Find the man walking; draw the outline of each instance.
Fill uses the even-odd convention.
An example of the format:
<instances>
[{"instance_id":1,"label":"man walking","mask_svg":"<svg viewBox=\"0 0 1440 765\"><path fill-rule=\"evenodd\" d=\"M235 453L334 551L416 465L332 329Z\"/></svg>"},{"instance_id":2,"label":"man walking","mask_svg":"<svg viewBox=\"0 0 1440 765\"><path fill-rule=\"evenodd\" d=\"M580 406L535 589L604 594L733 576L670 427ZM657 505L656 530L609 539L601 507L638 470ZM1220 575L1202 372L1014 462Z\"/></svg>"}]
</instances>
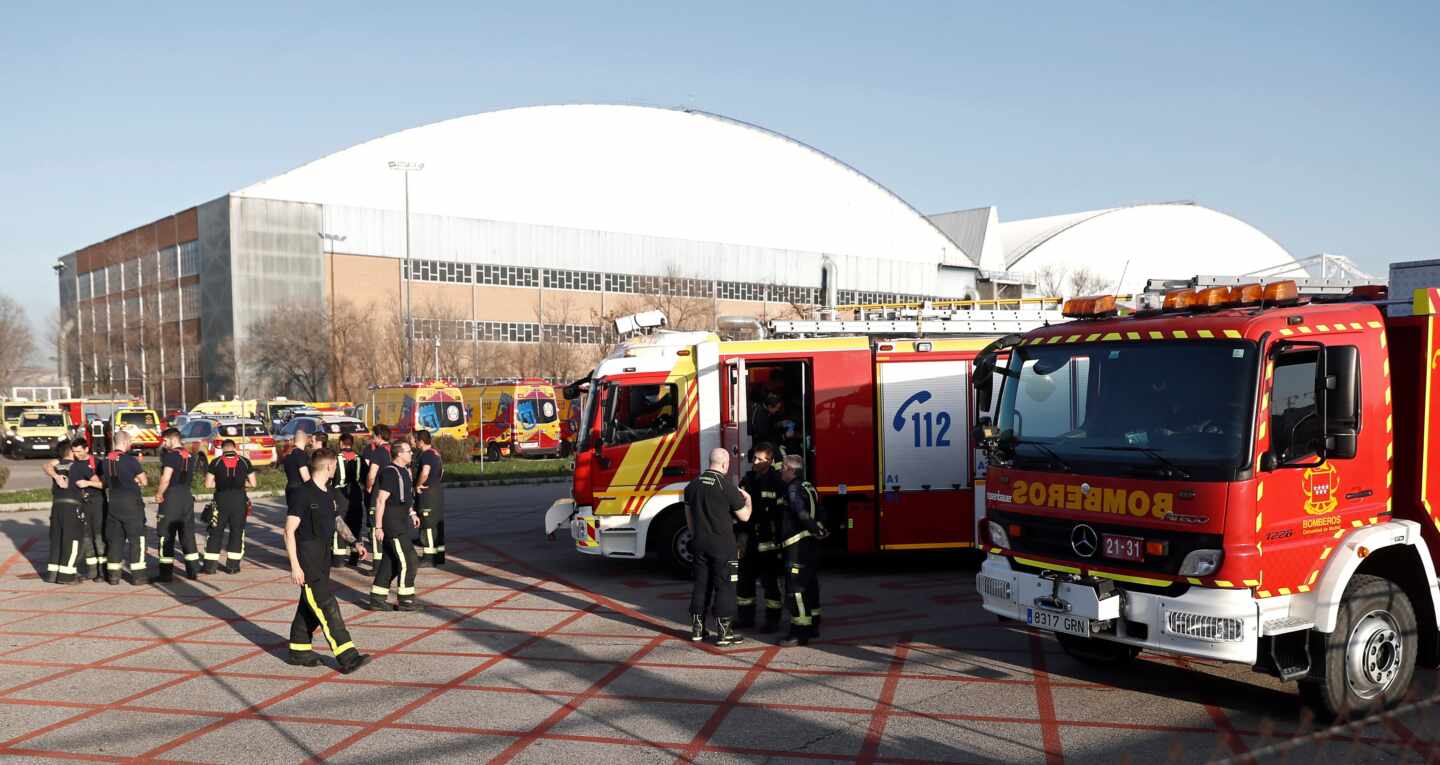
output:
<instances>
[{"instance_id":1,"label":"man walking","mask_svg":"<svg viewBox=\"0 0 1440 765\"><path fill-rule=\"evenodd\" d=\"M238 574L244 554L244 538L249 506L247 489L256 487L256 477L248 459L237 453L234 439L225 439L222 443L222 454L211 462L206 479L206 487L214 490L213 509L214 514L206 544L203 573L213 574L221 560L222 540L227 532L225 560L222 570L228 574Z\"/></svg>"},{"instance_id":2,"label":"man walking","mask_svg":"<svg viewBox=\"0 0 1440 765\"><path fill-rule=\"evenodd\" d=\"M422 608L415 601L415 588L417 559L411 536L412 530L419 527L419 518L413 507L414 491L410 469L412 454L410 446L403 441L396 441L392 446L392 462L381 473L376 494L376 529L373 533L376 540L386 546L386 552L376 564L370 599L360 607L375 611L418 611ZM392 608L387 602L391 581L396 582L398 605Z\"/></svg>"},{"instance_id":3,"label":"man walking","mask_svg":"<svg viewBox=\"0 0 1440 765\"><path fill-rule=\"evenodd\" d=\"M337 514L333 491L327 486L338 465L334 452L321 448L311 454L307 466L308 482L287 495L287 514L284 531L285 546L290 565L292 581L301 588L295 617L292 623L286 662L291 665L313 667L321 663L313 648L313 635L318 628L323 634L341 673L350 674L369 660L357 651L346 628L335 597L330 577L332 535L337 535L354 546L360 559L368 558L367 551Z\"/></svg>"},{"instance_id":4,"label":"man walking","mask_svg":"<svg viewBox=\"0 0 1440 765\"><path fill-rule=\"evenodd\" d=\"M182 449L179 429L167 428L162 435L163 441L160 458L162 468L155 498L159 506L157 513L157 529L158 533L157 554L159 564L157 581L172 582L176 553L183 556L187 577L192 580L198 579L200 559L195 540L194 517L194 501L191 482L200 458Z\"/></svg>"},{"instance_id":5,"label":"man walking","mask_svg":"<svg viewBox=\"0 0 1440 765\"><path fill-rule=\"evenodd\" d=\"M716 448L709 454L709 467L685 487L684 496L687 525L690 531L694 556L694 580L690 605L691 641L699 641L705 638L707 610L713 611L718 631L716 645L729 646L741 642L743 638L734 632L733 621L737 613L736 592L739 569L734 522L750 520L752 498L727 477L730 455L724 448Z\"/></svg>"},{"instance_id":6,"label":"man walking","mask_svg":"<svg viewBox=\"0 0 1440 765\"><path fill-rule=\"evenodd\" d=\"M439 567L445 564L443 461L438 450L434 448L432 435L427 429L416 432L416 440L420 447L418 462L419 468L415 483L417 508L420 516L420 567Z\"/></svg>"}]
</instances>

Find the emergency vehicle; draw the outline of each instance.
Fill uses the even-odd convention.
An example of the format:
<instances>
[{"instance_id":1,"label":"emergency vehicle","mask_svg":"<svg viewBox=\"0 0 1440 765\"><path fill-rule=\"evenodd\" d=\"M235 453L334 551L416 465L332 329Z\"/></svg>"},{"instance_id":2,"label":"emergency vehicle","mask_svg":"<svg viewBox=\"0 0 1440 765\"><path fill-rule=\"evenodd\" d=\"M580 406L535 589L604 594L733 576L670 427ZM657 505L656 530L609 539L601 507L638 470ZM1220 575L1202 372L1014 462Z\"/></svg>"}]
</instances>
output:
<instances>
[{"instance_id":1,"label":"emergency vehicle","mask_svg":"<svg viewBox=\"0 0 1440 765\"><path fill-rule=\"evenodd\" d=\"M26 409L22 412L14 432L14 444L11 455L19 458L42 457L59 457L63 451L68 450L71 433L63 412L54 408Z\"/></svg>"},{"instance_id":2,"label":"emergency vehicle","mask_svg":"<svg viewBox=\"0 0 1440 765\"><path fill-rule=\"evenodd\" d=\"M579 434L580 424L585 405L583 394L576 391L577 395L573 398L568 398L562 395L557 397L556 402L560 425L560 456L567 457L574 453Z\"/></svg>"},{"instance_id":3,"label":"emergency vehicle","mask_svg":"<svg viewBox=\"0 0 1440 765\"><path fill-rule=\"evenodd\" d=\"M91 449L97 453L101 453L107 449L109 422L117 410L124 408L143 408L144 401L135 397L121 397L119 398L73 398L56 400L53 405L64 413L68 426L73 433L85 437Z\"/></svg>"},{"instance_id":4,"label":"emergency vehicle","mask_svg":"<svg viewBox=\"0 0 1440 765\"><path fill-rule=\"evenodd\" d=\"M142 406L120 406L115 408L109 418L104 424L104 436L107 450L113 442L114 434L118 431L127 431L131 436L133 449L137 452L148 451L157 454L161 444L161 434L160 418L154 410Z\"/></svg>"},{"instance_id":5,"label":"emergency vehicle","mask_svg":"<svg viewBox=\"0 0 1440 765\"><path fill-rule=\"evenodd\" d=\"M17 431L22 413L26 411L53 408L52 404L45 402L14 400L6 400L0 403L0 431L3 431L3 451L6 455L17 453Z\"/></svg>"},{"instance_id":6,"label":"emergency vehicle","mask_svg":"<svg viewBox=\"0 0 1440 765\"><path fill-rule=\"evenodd\" d=\"M1032 310L974 310L968 307L885 307L854 320L776 321L756 326L767 334L804 336L727 341L709 332L661 332L621 342L586 378L567 387L567 398L588 391L576 452L572 497L555 502L546 515L546 533L568 528L578 552L620 558L658 556L677 569L688 568L691 558L682 502L683 487L706 467L708 452L722 446L732 454L732 469L738 477L753 444L764 440L807 458L807 476L821 494L823 520L832 532L825 545L848 552L970 548L975 545L975 484L982 468L970 443L971 425L968 379L974 358L995 336L1061 317L1041 305ZM758 415L769 393L782 401L779 412Z\"/></svg>"},{"instance_id":7,"label":"emergency vehicle","mask_svg":"<svg viewBox=\"0 0 1440 765\"><path fill-rule=\"evenodd\" d=\"M1388 301L1383 288L1288 281L1242 284L1233 279L1199 277L1122 317L1112 295L1067 301L1063 313L1076 320L999 341L982 356L976 392L982 404L998 391L995 420L978 428L990 455L983 539L988 553L976 580L986 610L1056 634L1065 650L1083 660L1106 664L1128 662L1142 649L1250 665L1257 671L1300 683L1301 697L1329 717L1394 705L1406 695L1417 666L1440 665L1434 552L1440 544L1440 470L1431 470L1433 445L1440 449L1440 289L1417 289L1412 300Z\"/></svg>"},{"instance_id":8,"label":"emergency vehicle","mask_svg":"<svg viewBox=\"0 0 1440 765\"><path fill-rule=\"evenodd\" d=\"M431 380L422 382L370 387L368 400L363 406L363 421L372 430L382 423L389 427L393 436L400 436L421 429L429 430L433 438L448 437L463 441L467 437L465 405L459 388L444 380Z\"/></svg>"},{"instance_id":9,"label":"emergency vehicle","mask_svg":"<svg viewBox=\"0 0 1440 765\"><path fill-rule=\"evenodd\" d=\"M504 455L531 456L554 456L560 453L561 427L554 385L544 380L526 379L464 387L460 389L465 405L472 454L494 460Z\"/></svg>"},{"instance_id":10,"label":"emergency vehicle","mask_svg":"<svg viewBox=\"0 0 1440 765\"><path fill-rule=\"evenodd\" d=\"M206 464L223 454L224 440L234 440L238 454L245 456L256 468L272 464L278 460L276 440L260 421L253 419L203 415L190 418L180 430L182 448L201 456Z\"/></svg>"}]
</instances>

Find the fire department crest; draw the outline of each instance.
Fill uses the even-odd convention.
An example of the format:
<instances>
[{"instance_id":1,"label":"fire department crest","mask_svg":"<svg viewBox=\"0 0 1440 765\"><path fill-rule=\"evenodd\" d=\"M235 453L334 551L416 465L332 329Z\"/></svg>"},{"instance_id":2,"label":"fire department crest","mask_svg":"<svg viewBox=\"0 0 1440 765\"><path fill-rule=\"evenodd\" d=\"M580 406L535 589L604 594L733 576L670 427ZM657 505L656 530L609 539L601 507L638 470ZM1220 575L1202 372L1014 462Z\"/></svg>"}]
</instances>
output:
<instances>
[{"instance_id":1,"label":"fire department crest","mask_svg":"<svg viewBox=\"0 0 1440 765\"><path fill-rule=\"evenodd\" d=\"M1332 511L1339 505L1335 494L1338 487L1338 471L1333 463L1328 462L1318 467L1306 469L1301 476L1301 487L1307 497L1304 507L1306 513L1310 515L1322 515Z\"/></svg>"}]
</instances>

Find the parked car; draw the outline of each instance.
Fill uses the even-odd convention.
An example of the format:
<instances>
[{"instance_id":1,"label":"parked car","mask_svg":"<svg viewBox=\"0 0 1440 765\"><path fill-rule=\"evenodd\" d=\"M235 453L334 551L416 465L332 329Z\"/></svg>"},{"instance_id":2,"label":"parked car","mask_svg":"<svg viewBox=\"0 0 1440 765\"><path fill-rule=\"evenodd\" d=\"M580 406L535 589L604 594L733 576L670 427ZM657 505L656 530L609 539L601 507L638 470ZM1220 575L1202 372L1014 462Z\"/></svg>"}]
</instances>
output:
<instances>
[{"instance_id":1,"label":"parked car","mask_svg":"<svg viewBox=\"0 0 1440 765\"><path fill-rule=\"evenodd\" d=\"M275 463L277 456L276 442L260 421L254 419L220 418L198 416L190 419L181 430L182 446L201 455L207 463L221 454L224 440L233 439L236 443L238 452L249 459L252 464L258 467Z\"/></svg>"},{"instance_id":2,"label":"parked car","mask_svg":"<svg viewBox=\"0 0 1440 765\"><path fill-rule=\"evenodd\" d=\"M363 421L353 417L329 415L307 415L292 417L275 436L275 441L278 455L283 458L292 446L297 432L303 432L311 434L323 433L331 448L337 447L340 435L349 433L355 436L357 449L361 443L369 438L370 430Z\"/></svg>"}]
</instances>

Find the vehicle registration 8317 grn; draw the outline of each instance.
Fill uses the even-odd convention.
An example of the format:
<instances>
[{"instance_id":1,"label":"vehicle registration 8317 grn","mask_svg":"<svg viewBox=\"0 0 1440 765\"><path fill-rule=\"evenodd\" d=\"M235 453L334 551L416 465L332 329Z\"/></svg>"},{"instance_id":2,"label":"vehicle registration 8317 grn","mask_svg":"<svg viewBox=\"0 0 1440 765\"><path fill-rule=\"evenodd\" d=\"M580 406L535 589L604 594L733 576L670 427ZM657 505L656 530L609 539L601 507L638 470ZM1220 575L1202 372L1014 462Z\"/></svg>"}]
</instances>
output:
<instances>
[{"instance_id":1,"label":"vehicle registration 8317 grn","mask_svg":"<svg viewBox=\"0 0 1440 765\"><path fill-rule=\"evenodd\" d=\"M1069 615L1037 608L1027 608L1025 620L1028 625L1052 631L1065 633L1083 637L1091 637L1091 626L1088 618Z\"/></svg>"}]
</instances>

